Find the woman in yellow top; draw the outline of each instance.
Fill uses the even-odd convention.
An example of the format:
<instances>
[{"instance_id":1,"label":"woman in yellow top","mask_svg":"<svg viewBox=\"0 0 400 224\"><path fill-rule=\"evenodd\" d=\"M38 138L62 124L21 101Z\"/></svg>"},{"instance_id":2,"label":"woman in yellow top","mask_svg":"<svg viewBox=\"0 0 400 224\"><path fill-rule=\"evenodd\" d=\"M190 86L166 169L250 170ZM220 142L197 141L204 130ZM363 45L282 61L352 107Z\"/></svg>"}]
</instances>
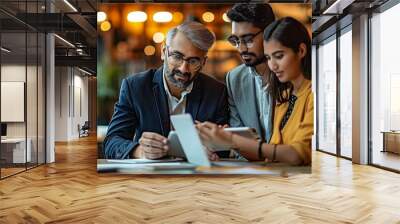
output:
<instances>
[{"instance_id":1,"label":"woman in yellow top","mask_svg":"<svg viewBox=\"0 0 400 224\"><path fill-rule=\"evenodd\" d=\"M203 140L213 146L230 146L238 150L242 156L250 160L258 160L277 161L287 163L294 165L310 165L311 161L311 140L313 133L313 120L314 116L313 103L313 96L311 88L311 40L305 27L298 21L290 17L285 17L270 24L264 31L264 53L267 59L269 68L273 72L269 84L269 90L276 102L273 123L273 133L269 143L243 137L224 130L213 123L207 122L198 125L199 132Z\"/></svg>"}]
</instances>

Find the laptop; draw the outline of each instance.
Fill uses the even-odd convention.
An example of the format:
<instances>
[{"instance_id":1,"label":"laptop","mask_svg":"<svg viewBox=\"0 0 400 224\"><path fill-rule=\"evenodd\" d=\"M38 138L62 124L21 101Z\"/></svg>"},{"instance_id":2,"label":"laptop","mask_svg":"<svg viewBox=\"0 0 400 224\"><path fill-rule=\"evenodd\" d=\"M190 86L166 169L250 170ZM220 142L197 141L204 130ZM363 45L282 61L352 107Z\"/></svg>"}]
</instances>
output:
<instances>
[{"instance_id":1,"label":"laptop","mask_svg":"<svg viewBox=\"0 0 400 224\"><path fill-rule=\"evenodd\" d=\"M171 121L174 127L180 143L185 154L188 162L197 166L202 166L206 167L215 166L240 166L251 165L253 166L257 164L239 160L219 161L211 162L208 158L206 150L202 143L202 142L194 124L192 118L190 114L182 114L178 115L171 115ZM264 162L260 163L264 165Z\"/></svg>"}]
</instances>

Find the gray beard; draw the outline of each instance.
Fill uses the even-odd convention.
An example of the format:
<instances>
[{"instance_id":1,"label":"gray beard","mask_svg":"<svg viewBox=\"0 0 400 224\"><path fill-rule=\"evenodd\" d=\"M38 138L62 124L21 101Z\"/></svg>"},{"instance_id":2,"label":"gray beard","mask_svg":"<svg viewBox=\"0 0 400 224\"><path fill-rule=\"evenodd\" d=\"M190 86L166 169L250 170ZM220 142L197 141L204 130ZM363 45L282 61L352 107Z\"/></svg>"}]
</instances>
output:
<instances>
[{"instance_id":1,"label":"gray beard","mask_svg":"<svg viewBox=\"0 0 400 224\"><path fill-rule=\"evenodd\" d=\"M170 71L167 75L167 78L171 84L178 88L183 89L185 89L190 85L191 81L190 81L187 83L183 83L179 81L174 78L174 74L171 72Z\"/></svg>"},{"instance_id":2,"label":"gray beard","mask_svg":"<svg viewBox=\"0 0 400 224\"><path fill-rule=\"evenodd\" d=\"M183 83L179 81L174 78L174 73L168 69L168 66L166 60L164 60L163 67L164 74L169 82L170 83L175 87L181 89L186 89L193 81L194 80L190 80L186 83Z\"/></svg>"}]
</instances>

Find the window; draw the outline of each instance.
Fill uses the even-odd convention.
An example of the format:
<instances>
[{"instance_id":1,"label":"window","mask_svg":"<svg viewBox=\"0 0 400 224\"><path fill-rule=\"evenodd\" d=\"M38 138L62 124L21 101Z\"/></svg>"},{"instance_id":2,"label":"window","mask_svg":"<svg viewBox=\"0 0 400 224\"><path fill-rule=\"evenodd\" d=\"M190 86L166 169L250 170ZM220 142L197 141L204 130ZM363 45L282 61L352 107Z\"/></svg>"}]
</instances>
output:
<instances>
[{"instance_id":1,"label":"window","mask_svg":"<svg viewBox=\"0 0 400 224\"><path fill-rule=\"evenodd\" d=\"M335 35L327 40L327 42L320 44L318 50L318 72L317 77L318 83L317 87L318 89L318 101L317 105L318 109L318 126L317 149L336 154L336 136L337 131L336 124L336 78L337 74L336 69L336 42Z\"/></svg>"},{"instance_id":2,"label":"window","mask_svg":"<svg viewBox=\"0 0 400 224\"><path fill-rule=\"evenodd\" d=\"M351 25L343 33L339 38L340 50L339 49L340 55L340 154L345 157L352 158L352 38Z\"/></svg>"},{"instance_id":3,"label":"window","mask_svg":"<svg viewBox=\"0 0 400 224\"><path fill-rule=\"evenodd\" d=\"M26 26L23 22L19 21L1 11L0 16L4 20L9 20L9 23L0 23L0 73L1 91L0 104L2 131L2 138L0 146L0 179L18 173L45 163L45 61L46 57L45 46L45 34L33 28ZM22 1L9 1L4 3L12 8L19 7L21 15L24 13L38 13L45 2L41 1L30 2Z\"/></svg>"},{"instance_id":4,"label":"window","mask_svg":"<svg viewBox=\"0 0 400 224\"><path fill-rule=\"evenodd\" d=\"M400 45L398 41L400 38L400 34L395 27L398 27L398 21L400 21L400 4L399 4L379 14L375 14L371 19L371 94L370 102L371 106L370 116L371 124L372 158L372 163L378 165L393 169L400 170L400 155L395 153L400 153L400 132L395 132L400 130L400 64L398 58L398 52L400 52Z\"/></svg>"}]
</instances>

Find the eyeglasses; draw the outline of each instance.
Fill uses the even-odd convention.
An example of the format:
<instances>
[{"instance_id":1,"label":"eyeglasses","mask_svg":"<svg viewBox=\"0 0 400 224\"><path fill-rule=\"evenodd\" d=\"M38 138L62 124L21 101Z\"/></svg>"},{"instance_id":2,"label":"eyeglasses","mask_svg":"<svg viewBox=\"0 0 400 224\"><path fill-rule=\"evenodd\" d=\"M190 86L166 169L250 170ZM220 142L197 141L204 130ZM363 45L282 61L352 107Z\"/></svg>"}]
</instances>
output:
<instances>
[{"instance_id":1,"label":"eyeglasses","mask_svg":"<svg viewBox=\"0 0 400 224\"><path fill-rule=\"evenodd\" d=\"M240 43L244 44L246 47L247 48L252 48L254 45L253 39L259 34L263 32L263 30L260 30L260 31L254 34L246 34L240 37L240 38L236 36L232 35L227 38L231 45L237 48L239 48L240 47Z\"/></svg>"},{"instance_id":2,"label":"eyeglasses","mask_svg":"<svg viewBox=\"0 0 400 224\"><path fill-rule=\"evenodd\" d=\"M196 71L200 69L202 65L202 62L200 58L196 57L190 57L185 59L183 54L177 51L169 52L169 48L170 47L166 46L166 52L167 56L170 60L168 61L174 66L179 67L184 63L182 62L186 61L191 71Z\"/></svg>"}]
</instances>

